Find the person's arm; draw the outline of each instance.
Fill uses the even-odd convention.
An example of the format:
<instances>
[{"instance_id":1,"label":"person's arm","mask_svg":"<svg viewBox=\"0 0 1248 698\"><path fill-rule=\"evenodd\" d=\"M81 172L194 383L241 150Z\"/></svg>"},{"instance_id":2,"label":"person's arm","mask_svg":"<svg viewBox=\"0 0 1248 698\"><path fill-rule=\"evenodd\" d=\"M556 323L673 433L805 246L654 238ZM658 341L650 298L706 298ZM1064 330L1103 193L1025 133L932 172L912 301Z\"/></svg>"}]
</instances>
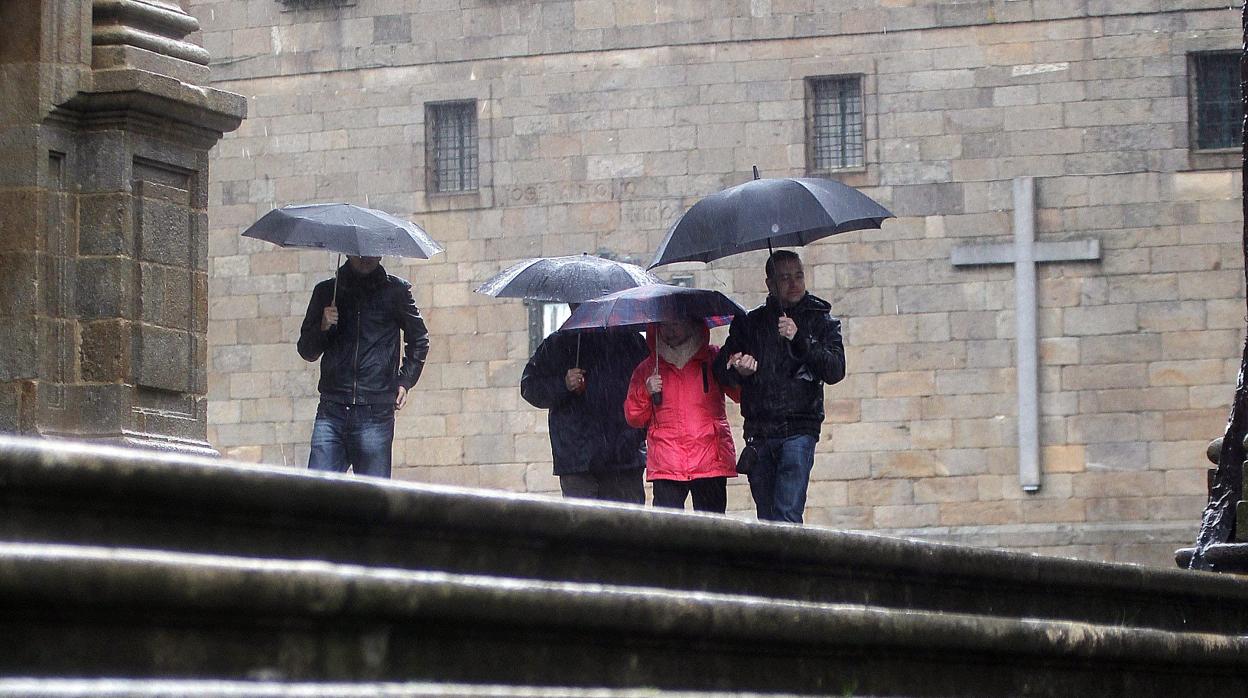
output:
<instances>
[{"instance_id":1,"label":"person's arm","mask_svg":"<svg viewBox=\"0 0 1248 698\"><path fill-rule=\"evenodd\" d=\"M827 384L834 384L842 380L846 374L845 354L840 331L840 322L826 313L813 319L808 330L800 327L789 346L790 353L808 367L814 375Z\"/></svg>"},{"instance_id":2,"label":"person's arm","mask_svg":"<svg viewBox=\"0 0 1248 698\"><path fill-rule=\"evenodd\" d=\"M323 289L323 285L318 284L311 296L308 308L301 326L300 334L297 344L297 350L301 357L309 362L315 362L321 357L329 343L331 336L337 332L337 326L332 327L328 330L321 329L324 310L329 304L329 299Z\"/></svg>"},{"instance_id":3,"label":"person's arm","mask_svg":"<svg viewBox=\"0 0 1248 698\"><path fill-rule=\"evenodd\" d=\"M527 363L522 375L520 388L522 398L534 407L548 409L564 403L573 396L566 383L566 370L560 365L558 349L556 345L558 338L555 334L544 340Z\"/></svg>"},{"instance_id":4,"label":"person's arm","mask_svg":"<svg viewBox=\"0 0 1248 698\"><path fill-rule=\"evenodd\" d=\"M418 381L425 365L430 345L429 334L425 323L415 303L409 286L404 286L401 291L399 320L403 336L404 351L399 373L399 384L406 390L410 390Z\"/></svg>"},{"instance_id":5,"label":"person's arm","mask_svg":"<svg viewBox=\"0 0 1248 698\"><path fill-rule=\"evenodd\" d=\"M730 368L728 364L731 357L739 353L746 354L750 351L746 339L747 331L747 316L736 316L730 326L729 334L723 346L717 354L712 364L712 371L717 382L726 389L730 387L738 387L749 381L749 377L742 376L735 368Z\"/></svg>"},{"instance_id":6,"label":"person's arm","mask_svg":"<svg viewBox=\"0 0 1248 698\"><path fill-rule=\"evenodd\" d=\"M642 428L647 426L654 417L654 407L645 381L652 371L653 365L649 360L643 360L633 371L624 405L624 415L628 424L635 428Z\"/></svg>"}]
</instances>

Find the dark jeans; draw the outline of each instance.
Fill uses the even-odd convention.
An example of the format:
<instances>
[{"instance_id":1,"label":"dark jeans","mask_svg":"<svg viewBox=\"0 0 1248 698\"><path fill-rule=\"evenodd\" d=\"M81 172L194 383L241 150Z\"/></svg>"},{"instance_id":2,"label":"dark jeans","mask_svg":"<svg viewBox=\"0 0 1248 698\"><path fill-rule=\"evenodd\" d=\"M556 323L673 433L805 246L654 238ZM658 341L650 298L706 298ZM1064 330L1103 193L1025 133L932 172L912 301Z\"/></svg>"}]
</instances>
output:
<instances>
[{"instance_id":1,"label":"dark jeans","mask_svg":"<svg viewBox=\"0 0 1248 698\"><path fill-rule=\"evenodd\" d=\"M311 449L308 469L345 473L350 466L355 474L389 478L391 473L395 413L394 404L366 404L350 405L323 400L319 403L311 439Z\"/></svg>"},{"instance_id":2,"label":"dark jeans","mask_svg":"<svg viewBox=\"0 0 1248 698\"><path fill-rule=\"evenodd\" d=\"M758 456L748 475L751 492L756 505L758 519L802 523L810 474L813 466L814 450L817 438L809 434L775 438L762 438L752 441L757 450Z\"/></svg>"},{"instance_id":3,"label":"dark jeans","mask_svg":"<svg viewBox=\"0 0 1248 698\"><path fill-rule=\"evenodd\" d=\"M694 511L724 514L726 510L726 477L698 478L690 481L679 481L662 479L653 481L653 506L684 509L686 499L691 491Z\"/></svg>"},{"instance_id":4,"label":"dark jeans","mask_svg":"<svg viewBox=\"0 0 1248 698\"><path fill-rule=\"evenodd\" d=\"M644 481L644 467L567 474L559 476L560 485L563 496L567 498L582 498L621 502L641 505L645 505Z\"/></svg>"}]
</instances>

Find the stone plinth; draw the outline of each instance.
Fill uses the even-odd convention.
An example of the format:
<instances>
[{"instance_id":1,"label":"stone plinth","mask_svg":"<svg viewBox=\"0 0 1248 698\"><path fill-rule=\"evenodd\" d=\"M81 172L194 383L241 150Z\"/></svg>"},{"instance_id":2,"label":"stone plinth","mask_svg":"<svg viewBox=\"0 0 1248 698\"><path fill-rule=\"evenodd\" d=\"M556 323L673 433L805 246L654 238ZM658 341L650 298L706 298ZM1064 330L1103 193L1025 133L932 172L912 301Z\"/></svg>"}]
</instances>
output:
<instances>
[{"instance_id":1,"label":"stone plinth","mask_svg":"<svg viewBox=\"0 0 1248 698\"><path fill-rule=\"evenodd\" d=\"M6 4L0 11L0 93L7 97L0 111L0 263L8 272L0 302L0 324L0 430L47 436L67 436L212 454L206 441L207 209L208 152L224 132L235 129L246 111L242 96L208 88L207 52L184 39L199 26L177 3L163 0L98 0L92 3L47 0Z\"/></svg>"}]
</instances>

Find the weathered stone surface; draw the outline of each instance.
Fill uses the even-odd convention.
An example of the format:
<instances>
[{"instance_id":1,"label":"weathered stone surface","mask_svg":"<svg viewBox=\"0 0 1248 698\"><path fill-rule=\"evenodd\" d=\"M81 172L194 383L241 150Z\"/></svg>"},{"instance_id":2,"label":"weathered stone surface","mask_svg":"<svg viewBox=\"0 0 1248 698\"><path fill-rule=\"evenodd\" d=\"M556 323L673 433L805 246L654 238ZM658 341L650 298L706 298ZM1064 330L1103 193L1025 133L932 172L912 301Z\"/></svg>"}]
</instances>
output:
<instances>
[{"instance_id":1,"label":"weathered stone surface","mask_svg":"<svg viewBox=\"0 0 1248 698\"><path fill-rule=\"evenodd\" d=\"M1171 695L1180 687L1213 691L1241 682L1243 584L1217 575L1085 562L623 506L441 488L69 444L0 438L5 516L0 542L1 670L23 680L0 680L0 695L41 695L55 675L184 679L143 685L198 696L196 680L280 677L286 681L388 681L386 695L406 695L411 681L469 681L502 696L519 686L595 686L594 696L643 687L652 695L730 686L736 690L869 692L873 695L1065 695L1127 685L1134 696ZM1110 547L1115 531L1053 527L1041 534L1049 545ZM1017 527L996 532L998 545L1036 532ZM977 505L940 506L942 524ZM784 653L760 656L751 649L783 639ZM844 521L863 507L821 507ZM932 520L889 518L889 505L880 505L877 523ZM704 643L692 657L676 650L692 642ZM482 646L506 663L480 662ZM1038 500L998 505L1024 511Z\"/></svg>"}]
</instances>

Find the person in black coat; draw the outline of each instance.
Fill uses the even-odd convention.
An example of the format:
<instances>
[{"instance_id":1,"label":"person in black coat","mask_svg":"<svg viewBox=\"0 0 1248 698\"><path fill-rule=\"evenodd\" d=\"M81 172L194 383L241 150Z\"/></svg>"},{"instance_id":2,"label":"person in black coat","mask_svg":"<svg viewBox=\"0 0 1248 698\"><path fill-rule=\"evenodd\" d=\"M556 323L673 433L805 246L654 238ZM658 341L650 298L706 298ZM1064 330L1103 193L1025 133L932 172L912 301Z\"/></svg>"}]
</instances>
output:
<instances>
[{"instance_id":1,"label":"person in black coat","mask_svg":"<svg viewBox=\"0 0 1248 698\"><path fill-rule=\"evenodd\" d=\"M721 386L740 386L746 446L742 465L749 463L748 478L759 519L802 523L808 485L823 418L823 386L843 380L846 368L839 321L830 316L830 304L806 292L804 274L799 256L783 249L772 254L766 264L766 283L769 293L765 304L733 320L727 339L712 367Z\"/></svg>"},{"instance_id":2,"label":"person in black coat","mask_svg":"<svg viewBox=\"0 0 1248 698\"><path fill-rule=\"evenodd\" d=\"M630 427L625 420L623 409L632 371L649 353L643 337L635 331L612 330L580 332L556 331L543 341L525 367L521 381L521 395L530 405L548 410L549 430L555 474L559 479L563 496L644 504L644 431Z\"/></svg>"},{"instance_id":3,"label":"person in black coat","mask_svg":"<svg viewBox=\"0 0 1248 698\"><path fill-rule=\"evenodd\" d=\"M320 361L319 402L311 440L309 469L344 472L350 467L356 474L390 478L395 412L406 404L408 392L420 377L429 349L428 331L411 294L410 283L386 273L378 257L349 256L335 278L322 281L315 287L302 325L297 347L301 357L310 362Z\"/></svg>"}]
</instances>

